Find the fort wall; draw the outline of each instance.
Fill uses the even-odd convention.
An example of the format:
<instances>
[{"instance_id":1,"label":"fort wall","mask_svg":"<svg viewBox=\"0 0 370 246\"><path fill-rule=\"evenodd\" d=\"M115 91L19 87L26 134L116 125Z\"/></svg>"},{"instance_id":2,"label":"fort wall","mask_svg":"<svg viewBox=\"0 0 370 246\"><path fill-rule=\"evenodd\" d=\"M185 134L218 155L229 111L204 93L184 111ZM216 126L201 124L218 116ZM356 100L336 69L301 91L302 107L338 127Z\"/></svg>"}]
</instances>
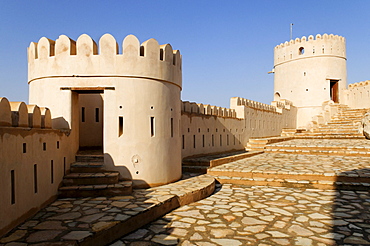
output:
<instances>
[{"instance_id":1,"label":"fort wall","mask_svg":"<svg viewBox=\"0 0 370 246\"><path fill-rule=\"evenodd\" d=\"M187 102L182 102L182 115L181 119L182 141L182 157L222 152L245 149L249 138L256 137L263 137L280 136L282 128L294 128L296 124L296 109L291 102L287 100L275 101L270 105L238 97L235 97L230 99L230 109L213 106Z\"/></svg>"},{"instance_id":2,"label":"fort wall","mask_svg":"<svg viewBox=\"0 0 370 246\"><path fill-rule=\"evenodd\" d=\"M0 198L0 236L16 225L35 213L46 204L56 198L57 192L65 173L69 171L70 163L74 161L74 154L71 150L71 143L68 134L59 130L51 129L51 114L49 109L45 108L40 108L35 105L27 105L22 102L10 102L5 98L0 98L0 170Z\"/></svg>"},{"instance_id":3,"label":"fort wall","mask_svg":"<svg viewBox=\"0 0 370 246\"><path fill-rule=\"evenodd\" d=\"M370 81L366 80L368 81L364 81L356 83L350 84L349 83L348 88L344 93L345 101L346 103L349 107L358 109L363 108L370 108Z\"/></svg>"}]
</instances>

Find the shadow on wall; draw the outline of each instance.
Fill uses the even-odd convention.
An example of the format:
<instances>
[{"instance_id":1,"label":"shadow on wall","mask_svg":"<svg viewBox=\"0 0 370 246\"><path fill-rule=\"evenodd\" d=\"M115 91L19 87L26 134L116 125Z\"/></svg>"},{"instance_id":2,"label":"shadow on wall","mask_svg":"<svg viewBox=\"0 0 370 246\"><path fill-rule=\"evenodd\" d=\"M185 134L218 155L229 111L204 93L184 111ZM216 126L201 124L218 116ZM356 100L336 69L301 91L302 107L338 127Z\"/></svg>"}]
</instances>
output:
<instances>
[{"instance_id":1,"label":"shadow on wall","mask_svg":"<svg viewBox=\"0 0 370 246\"><path fill-rule=\"evenodd\" d=\"M52 125L53 129L60 129L64 130L68 129L69 130L71 129L69 123L62 117L56 117L58 118L53 118L52 121Z\"/></svg>"},{"instance_id":2,"label":"shadow on wall","mask_svg":"<svg viewBox=\"0 0 370 246\"><path fill-rule=\"evenodd\" d=\"M113 159L110 154L106 153L104 153L104 165L107 170L118 171L120 174L119 180L132 180L132 176L130 172L125 165L119 166L118 166L115 164ZM143 180L142 182L144 182Z\"/></svg>"},{"instance_id":3,"label":"shadow on wall","mask_svg":"<svg viewBox=\"0 0 370 246\"><path fill-rule=\"evenodd\" d=\"M343 172L337 177L337 186L332 210L333 222L332 228L336 245L370 245L370 191L369 186L362 185L361 183L370 184L370 167L368 168ZM351 182L355 184L349 185L348 182Z\"/></svg>"}]
</instances>

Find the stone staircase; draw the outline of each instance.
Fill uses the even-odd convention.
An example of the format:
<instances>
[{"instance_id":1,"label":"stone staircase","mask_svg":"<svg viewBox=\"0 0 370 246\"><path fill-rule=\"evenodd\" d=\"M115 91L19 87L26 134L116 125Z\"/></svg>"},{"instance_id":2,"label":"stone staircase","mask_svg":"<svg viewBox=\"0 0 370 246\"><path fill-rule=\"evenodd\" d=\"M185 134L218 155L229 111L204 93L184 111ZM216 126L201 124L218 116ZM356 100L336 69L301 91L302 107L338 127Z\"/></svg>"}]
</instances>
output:
<instances>
[{"instance_id":1,"label":"stone staircase","mask_svg":"<svg viewBox=\"0 0 370 246\"><path fill-rule=\"evenodd\" d=\"M76 162L72 163L70 173L65 175L63 179L63 185L59 189L59 198L76 197L88 197L111 196L127 195L132 193L132 181L119 181L119 172L108 171L104 169L104 157L102 153L96 153L96 151L84 151L78 153L76 156Z\"/></svg>"},{"instance_id":2,"label":"stone staircase","mask_svg":"<svg viewBox=\"0 0 370 246\"><path fill-rule=\"evenodd\" d=\"M321 125L317 128L310 131L303 131L294 133L294 138L304 138L339 139L361 139L365 138L362 132L360 132L362 119L367 111L370 109L350 109L347 107L339 107L339 112L333 116L329 122L325 125Z\"/></svg>"},{"instance_id":3,"label":"stone staircase","mask_svg":"<svg viewBox=\"0 0 370 246\"><path fill-rule=\"evenodd\" d=\"M264 152L262 151L251 151L247 152L243 150L240 151L228 152L220 154L209 155L203 156L187 157L182 160L182 171L186 173L195 173L206 174L209 168L215 167L230 162L235 161L253 156Z\"/></svg>"},{"instance_id":4,"label":"stone staircase","mask_svg":"<svg viewBox=\"0 0 370 246\"><path fill-rule=\"evenodd\" d=\"M281 137L261 138L251 138L247 146L248 151L258 151L262 154L208 169L208 174L214 175L220 183L227 183L247 185L278 186L304 188L336 189L351 190L370 190L370 141L365 139L360 129L362 120L368 109L350 109L343 105L338 105L338 112L328 123L310 131L303 129L284 129Z\"/></svg>"}]
</instances>

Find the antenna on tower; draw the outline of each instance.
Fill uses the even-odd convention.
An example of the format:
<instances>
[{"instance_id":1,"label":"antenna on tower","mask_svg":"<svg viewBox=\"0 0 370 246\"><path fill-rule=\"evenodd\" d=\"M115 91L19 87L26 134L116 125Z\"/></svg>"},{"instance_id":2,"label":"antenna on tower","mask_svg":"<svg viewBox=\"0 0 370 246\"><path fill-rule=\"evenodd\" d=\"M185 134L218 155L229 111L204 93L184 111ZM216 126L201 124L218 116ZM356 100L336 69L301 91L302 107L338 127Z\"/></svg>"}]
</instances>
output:
<instances>
[{"instance_id":1,"label":"antenna on tower","mask_svg":"<svg viewBox=\"0 0 370 246\"><path fill-rule=\"evenodd\" d=\"M292 35L293 23L290 23L290 40L292 40Z\"/></svg>"}]
</instances>

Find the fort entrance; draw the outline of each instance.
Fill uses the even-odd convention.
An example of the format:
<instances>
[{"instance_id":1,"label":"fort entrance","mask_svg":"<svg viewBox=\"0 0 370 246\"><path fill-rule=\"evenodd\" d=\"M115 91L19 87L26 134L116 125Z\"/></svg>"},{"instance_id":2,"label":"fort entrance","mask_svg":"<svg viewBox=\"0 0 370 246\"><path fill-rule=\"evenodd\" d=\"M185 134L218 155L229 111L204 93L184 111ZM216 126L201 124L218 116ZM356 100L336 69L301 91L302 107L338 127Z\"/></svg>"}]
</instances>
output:
<instances>
[{"instance_id":1,"label":"fort entrance","mask_svg":"<svg viewBox=\"0 0 370 246\"><path fill-rule=\"evenodd\" d=\"M338 88L338 80L330 80L330 99L336 103L339 103Z\"/></svg>"},{"instance_id":2,"label":"fort entrance","mask_svg":"<svg viewBox=\"0 0 370 246\"><path fill-rule=\"evenodd\" d=\"M103 145L103 115L104 90L74 90L78 95L78 108L77 112L79 112L79 145L80 149L102 149Z\"/></svg>"}]
</instances>

